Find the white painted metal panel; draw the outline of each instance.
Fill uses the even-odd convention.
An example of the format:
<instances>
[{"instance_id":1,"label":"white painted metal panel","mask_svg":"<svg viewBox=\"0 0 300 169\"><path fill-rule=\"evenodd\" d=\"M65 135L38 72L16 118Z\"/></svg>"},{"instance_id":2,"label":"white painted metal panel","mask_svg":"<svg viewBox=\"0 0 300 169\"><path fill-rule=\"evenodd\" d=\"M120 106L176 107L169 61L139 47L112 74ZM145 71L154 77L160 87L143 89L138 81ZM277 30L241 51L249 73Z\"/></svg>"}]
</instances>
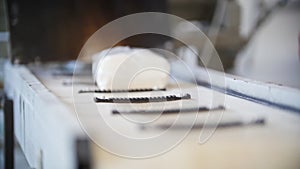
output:
<instances>
[{"instance_id":1,"label":"white painted metal panel","mask_svg":"<svg viewBox=\"0 0 300 169\"><path fill-rule=\"evenodd\" d=\"M299 107L299 90L237 78L225 75L226 84L214 83L213 86L219 89L227 89L253 99L263 100L273 104L265 105L224 94L205 87L190 85L184 85L184 91L190 92L195 100L204 105L210 105L212 97L219 98L225 97L225 108L224 117L221 121L231 119L232 115L236 118L265 117L266 124L262 126L235 127L226 129L217 129L211 138L204 144L197 144L201 130L194 128L182 142L171 150L159 156L145 159L135 159L123 158L105 151L92 142L93 168L191 168L293 168L299 168L300 148L298 142L300 138L300 115L289 110L297 111ZM103 130L105 126L99 118L99 112L118 130L137 136L146 136L157 131L146 132L119 116L112 116L110 111L114 108L106 104L95 104L93 100L94 94L78 95L76 102L80 104L77 108L81 109L77 115L74 110L72 86L61 85L71 77L59 76L52 77L51 69L36 67L32 70L38 70L34 76L25 66L6 64L5 69L5 90L9 97L14 100L15 116L15 134L31 166L37 168L42 164L44 168L74 168L76 164L75 155L75 139L84 135L77 117L89 124L85 127L98 138L105 140L111 132ZM91 85L81 84L74 86L75 91L92 87ZM119 145L121 149L130 151L136 148L133 146L125 146L120 141ZM163 123L176 116L171 115L162 117ZM176 92L176 87L170 86L168 92ZM201 121L206 116L201 114L197 120ZM175 130L171 136L176 136L179 132ZM152 148L154 145L145 147L145 151ZM211 72L215 77L220 75L216 72ZM199 77L199 81L206 82L204 78ZM293 109L280 109L280 104L284 108L288 107ZM198 98L194 91L202 94ZM177 105L171 102L168 106ZM191 121L181 121L187 124ZM83 81L88 80L81 77Z\"/></svg>"}]
</instances>

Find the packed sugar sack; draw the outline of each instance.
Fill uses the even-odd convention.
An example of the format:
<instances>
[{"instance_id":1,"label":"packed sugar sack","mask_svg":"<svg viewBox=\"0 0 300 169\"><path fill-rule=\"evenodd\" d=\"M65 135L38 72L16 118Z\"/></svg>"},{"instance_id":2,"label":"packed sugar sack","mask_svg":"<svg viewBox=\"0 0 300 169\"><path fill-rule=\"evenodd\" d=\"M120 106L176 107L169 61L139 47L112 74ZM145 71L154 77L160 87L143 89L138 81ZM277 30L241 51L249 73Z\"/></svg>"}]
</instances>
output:
<instances>
[{"instance_id":1,"label":"packed sugar sack","mask_svg":"<svg viewBox=\"0 0 300 169\"><path fill-rule=\"evenodd\" d=\"M161 55L152 51L148 49L138 48L132 48L125 46L127 47L116 47L104 50L98 53L93 56L93 65L92 67L93 77L99 89L108 90L120 90L143 89L158 89L165 88L169 80L170 66L169 62Z\"/></svg>"}]
</instances>

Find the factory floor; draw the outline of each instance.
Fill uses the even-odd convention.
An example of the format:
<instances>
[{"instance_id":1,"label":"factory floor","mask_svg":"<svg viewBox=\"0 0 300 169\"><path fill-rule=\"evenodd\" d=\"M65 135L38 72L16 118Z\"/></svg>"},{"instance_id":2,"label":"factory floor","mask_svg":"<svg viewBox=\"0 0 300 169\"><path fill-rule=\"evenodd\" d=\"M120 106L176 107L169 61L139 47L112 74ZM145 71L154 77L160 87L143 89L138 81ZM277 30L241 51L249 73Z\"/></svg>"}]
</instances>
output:
<instances>
[{"instance_id":1,"label":"factory floor","mask_svg":"<svg viewBox=\"0 0 300 169\"><path fill-rule=\"evenodd\" d=\"M30 168L25 158L24 154L21 149L18 145L17 143L15 146L15 156L14 163L15 169L30 169ZM3 111L4 110L0 109L0 169L4 169L4 124Z\"/></svg>"}]
</instances>

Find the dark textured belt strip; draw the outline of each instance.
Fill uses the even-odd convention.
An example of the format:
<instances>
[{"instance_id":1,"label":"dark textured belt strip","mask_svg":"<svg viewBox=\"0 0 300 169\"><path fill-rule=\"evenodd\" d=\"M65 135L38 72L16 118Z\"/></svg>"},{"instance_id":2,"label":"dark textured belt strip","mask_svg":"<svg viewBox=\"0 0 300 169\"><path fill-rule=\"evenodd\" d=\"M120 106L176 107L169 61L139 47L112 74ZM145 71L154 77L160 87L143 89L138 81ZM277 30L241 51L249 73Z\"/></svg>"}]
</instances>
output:
<instances>
[{"instance_id":1,"label":"dark textured belt strip","mask_svg":"<svg viewBox=\"0 0 300 169\"><path fill-rule=\"evenodd\" d=\"M144 115L157 114L168 114L185 113L190 113L201 112L214 111L219 110L223 110L226 108L223 106L219 106L217 107L210 108L206 107L198 107L190 108L174 109L156 110L148 110L130 111L124 111L114 110L113 109L112 114L140 114Z\"/></svg>"},{"instance_id":2,"label":"dark textured belt strip","mask_svg":"<svg viewBox=\"0 0 300 169\"><path fill-rule=\"evenodd\" d=\"M201 129L205 126L208 128L225 128L236 127L240 127L254 125L263 125L266 123L264 118L258 118L248 122L239 121L227 122L221 122L218 124L206 124L206 126L203 122L203 124L194 124L193 126L181 124L182 125L163 124L152 126L156 129L160 129L164 130L168 129L181 130L185 130L190 128L193 129ZM150 127L148 126L141 126L140 125L141 129L146 129Z\"/></svg>"},{"instance_id":3,"label":"dark textured belt strip","mask_svg":"<svg viewBox=\"0 0 300 169\"><path fill-rule=\"evenodd\" d=\"M190 94L186 94L182 96L171 95L167 96L155 97L144 97L120 98L101 98L95 97L94 100L97 103L141 103L158 102L173 101L187 99L191 99L191 95Z\"/></svg>"},{"instance_id":4,"label":"dark textured belt strip","mask_svg":"<svg viewBox=\"0 0 300 169\"><path fill-rule=\"evenodd\" d=\"M137 89L121 90L81 90L77 93L120 93L135 92L142 92L157 91L166 91L166 89L164 88L162 89Z\"/></svg>"}]
</instances>

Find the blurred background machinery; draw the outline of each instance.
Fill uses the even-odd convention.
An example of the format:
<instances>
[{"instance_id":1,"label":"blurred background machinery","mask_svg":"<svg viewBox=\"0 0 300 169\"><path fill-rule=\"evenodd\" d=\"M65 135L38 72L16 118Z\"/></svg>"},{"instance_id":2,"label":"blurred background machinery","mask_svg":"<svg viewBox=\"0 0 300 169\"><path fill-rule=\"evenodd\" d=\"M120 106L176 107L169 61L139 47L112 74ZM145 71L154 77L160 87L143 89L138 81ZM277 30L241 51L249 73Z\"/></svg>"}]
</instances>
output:
<instances>
[{"instance_id":1,"label":"blurred background machinery","mask_svg":"<svg viewBox=\"0 0 300 169\"><path fill-rule=\"evenodd\" d=\"M207 35L215 46L219 54L225 71L231 73L240 75L264 81L268 81L294 87L300 87L300 79L294 76L299 72L298 37L300 25L298 21L300 8L299 1L295 0L259 0L255 1L241 0L157 0L150 1L132 0L123 1L119 0L79 1L66 0L62 1L46 1L30 0L26 1L16 0L7 0L9 23L9 27L6 19L2 19L1 30L1 39L8 41L10 36L12 51L6 50L1 50L3 56L11 53L12 61L20 63L30 63L36 61L66 61L76 59L84 43L94 32L107 23L122 16L139 12L164 12L176 15L192 22ZM135 35L122 41L118 45L127 45L141 47L152 47L167 48L172 46L171 50L177 55L176 50L182 45L171 38L152 34ZM194 37L187 27L178 25L177 27L166 28L175 33L182 32L183 37L192 42ZM200 54L205 50L202 44L194 44ZM5 5L1 5L2 18L7 18ZM9 43L4 45L2 41L1 49L8 49ZM212 59L211 68L217 69ZM265 66L270 67L267 72ZM268 53L271 49L274 53ZM7 32L10 27L10 34ZM278 73L283 74L278 77ZM279 67L284 69L277 69Z\"/></svg>"}]
</instances>

